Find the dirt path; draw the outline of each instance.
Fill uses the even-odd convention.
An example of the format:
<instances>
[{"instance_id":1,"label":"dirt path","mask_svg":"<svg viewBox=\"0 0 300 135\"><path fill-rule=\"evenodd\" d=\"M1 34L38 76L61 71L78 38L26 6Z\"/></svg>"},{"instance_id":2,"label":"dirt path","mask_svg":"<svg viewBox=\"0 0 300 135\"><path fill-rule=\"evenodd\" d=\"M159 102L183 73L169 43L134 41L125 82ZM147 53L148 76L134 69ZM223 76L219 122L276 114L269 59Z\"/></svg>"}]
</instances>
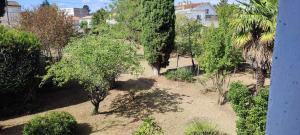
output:
<instances>
[{"instance_id":1,"label":"dirt path","mask_svg":"<svg viewBox=\"0 0 300 135\"><path fill-rule=\"evenodd\" d=\"M90 134L95 135L130 135L134 132L141 122L142 118L148 115L154 116L165 131L166 135L183 135L185 126L194 119L201 119L206 120L216 125L217 128L226 133L233 135L235 135L235 126L236 116L229 104L221 106L217 104L217 97L216 93L211 93L203 94L202 90L205 90L201 85L188 83L170 81L165 79L164 77L155 78L151 78L152 73L151 69L144 60L142 64L145 68L144 74L137 78L129 75L122 75L119 80L119 86L117 90L112 90L107 98L101 104L100 108L101 114L92 117L90 114L92 106L88 100L86 99L78 103L77 102L71 105L53 108L48 111L65 111L70 113L75 116L79 123L79 135L86 135ZM4 131L0 132L0 135L21 135L22 127L25 122L31 119L35 115L26 115L28 116L18 117L0 122L5 126ZM72 98L72 94L68 92L55 91L57 92L49 93L45 98L49 104L55 104L55 101L59 101L63 102ZM238 74L231 80L241 80L249 84L254 82L250 74L242 73L244 74ZM127 94L129 89L143 89L143 91L137 95L134 101L130 100ZM189 58L180 58L180 67L189 66L191 62ZM167 68L175 68L176 60L171 58L171 65ZM76 94L76 91L83 91L80 89L72 89Z\"/></svg>"}]
</instances>

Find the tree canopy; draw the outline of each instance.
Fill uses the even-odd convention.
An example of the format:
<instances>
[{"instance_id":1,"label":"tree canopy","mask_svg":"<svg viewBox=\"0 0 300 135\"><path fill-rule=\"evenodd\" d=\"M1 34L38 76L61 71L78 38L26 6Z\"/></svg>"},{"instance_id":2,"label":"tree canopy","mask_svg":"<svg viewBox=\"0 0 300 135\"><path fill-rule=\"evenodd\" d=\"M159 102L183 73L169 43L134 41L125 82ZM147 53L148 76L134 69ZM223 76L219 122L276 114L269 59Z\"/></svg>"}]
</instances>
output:
<instances>
[{"instance_id":1,"label":"tree canopy","mask_svg":"<svg viewBox=\"0 0 300 135\"><path fill-rule=\"evenodd\" d=\"M93 36L89 36L81 39L75 40L72 42L65 48L63 58L59 62L55 64L49 69L47 74L44 78L44 81L51 78L55 82L60 86L70 81L75 80L79 81L90 94L90 98L95 108L94 112L97 113L98 111L99 103L104 99L114 80L122 73L126 72L133 73L137 73L139 70L139 62L134 49L132 46L125 44L120 40L116 40L106 37Z\"/></svg>"},{"instance_id":2,"label":"tree canopy","mask_svg":"<svg viewBox=\"0 0 300 135\"><path fill-rule=\"evenodd\" d=\"M154 68L154 75L159 75L160 68L163 68L169 65L170 54L173 50L174 46L175 34L175 15L174 0L142 0L142 18L143 16L142 23L142 43L144 47L145 57L150 65Z\"/></svg>"},{"instance_id":3,"label":"tree canopy","mask_svg":"<svg viewBox=\"0 0 300 135\"><path fill-rule=\"evenodd\" d=\"M234 35L235 43L237 46L243 49L243 54L246 61L253 66L256 70L256 75L257 81L256 90L257 90L264 85L265 79L267 74L267 70L271 68L272 57L274 42L276 28L276 24L278 9L278 0L250 0L250 3L240 3L243 5L238 12L235 17L231 22L231 26L235 31Z\"/></svg>"},{"instance_id":4,"label":"tree canopy","mask_svg":"<svg viewBox=\"0 0 300 135\"><path fill-rule=\"evenodd\" d=\"M114 5L113 12L113 13L117 13L115 17L117 21L122 29L122 30L126 32L127 33L123 35L125 36L124 38L128 40L136 42L138 44L142 43L141 42L141 28L142 30L141 23L141 4L140 0L117 0Z\"/></svg>"}]
</instances>

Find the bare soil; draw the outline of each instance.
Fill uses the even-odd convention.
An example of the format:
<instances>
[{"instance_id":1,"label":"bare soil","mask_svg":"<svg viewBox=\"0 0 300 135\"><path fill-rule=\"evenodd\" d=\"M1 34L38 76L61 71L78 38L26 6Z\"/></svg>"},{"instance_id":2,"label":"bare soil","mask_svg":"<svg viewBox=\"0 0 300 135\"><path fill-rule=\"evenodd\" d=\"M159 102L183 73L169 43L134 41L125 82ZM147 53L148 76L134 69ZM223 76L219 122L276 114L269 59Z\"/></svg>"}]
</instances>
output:
<instances>
[{"instance_id":1,"label":"bare soil","mask_svg":"<svg viewBox=\"0 0 300 135\"><path fill-rule=\"evenodd\" d=\"M22 131L23 125L34 116L51 111L65 111L70 113L75 116L79 124L78 135L131 135L137 129L143 118L151 114L162 127L167 135L183 135L186 126L191 120L198 119L206 120L215 125L222 132L232 135L236 135L235 128L236 116L229 103L222 106L217 104L217 93L214 92L204 93L205 88L198 83L192 83L178 82L167 80L163 76L155 78L151 77L152 73L151 67L149 67L146 61L142 61L142 64L145 69L143 74L138 77L124 74L119 78L117 89L112 90L105 100L101 103L100 110L101 114L93 116L91 115L92 106L81 87L75 86L59 90L51 90L39 96L42 108L37 114L14 117L0 122L5 127L0 133L0 135L21 135ZM232 76L231 81L241 81L249 85L254 83L253 75L246 73L239 73ZM191 62L190 58L181 57L179 63L181 67L191 66ZM137 93L133 101L129 96L127 91L133 89L142 90ZM176 59L172 58L168 69L176 68Z\"/></svg>"}]
</instances>

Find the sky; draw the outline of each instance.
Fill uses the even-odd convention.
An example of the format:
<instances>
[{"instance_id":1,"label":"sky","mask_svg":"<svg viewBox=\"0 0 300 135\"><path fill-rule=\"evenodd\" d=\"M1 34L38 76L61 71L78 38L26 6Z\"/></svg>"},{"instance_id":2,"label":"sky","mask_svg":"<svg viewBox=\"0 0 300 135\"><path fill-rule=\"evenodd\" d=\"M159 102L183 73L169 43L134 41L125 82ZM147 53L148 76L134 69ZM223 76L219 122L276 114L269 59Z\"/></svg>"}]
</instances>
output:
<instances>
[{"instance_id":1,"label":"sky","mask_svg":"<svg viewBox=\"0 0 300 135\"><path fill-rule=\"evenodd\" d=\"M83 5L87 4L93 12L97 10L97 9L104 8L110 4L111 0L48 0L51 4L54 3L57 5L61 8L70 8L75 7L80 8L78 7L83 7ZM43 0L14 0L21 4L22 8L24 9L33 8L31 7L36 7L41 4ZM216 4L220 1L218 0L192 0L192 2L211 2L212 4ZM175 3L181 2L184 0L175 0ZM229 0L229 2L233 2L236 0Z\"/></svg>"}]
</instances>

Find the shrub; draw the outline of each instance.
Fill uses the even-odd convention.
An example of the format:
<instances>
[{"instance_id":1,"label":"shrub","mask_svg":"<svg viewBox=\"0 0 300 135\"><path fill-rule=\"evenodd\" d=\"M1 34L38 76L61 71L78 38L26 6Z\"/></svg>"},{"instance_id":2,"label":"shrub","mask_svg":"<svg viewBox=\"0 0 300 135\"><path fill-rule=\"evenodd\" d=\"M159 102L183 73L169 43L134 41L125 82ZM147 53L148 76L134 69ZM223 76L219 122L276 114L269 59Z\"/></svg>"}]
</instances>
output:
<instances>
[{"instance_id":1,"label":"shrub","mask_svg":"<svg viewBox=\"0 0 300 135\"><path fill-rule=\"evenodd\" d=\"M29 33L23 32L8 28L3 27L5 26L0 26L0 53L1 51L0 59L1 63L0 64L0 88L1 88L0 92L14 92L22 90L27 90L32 89L32 85L34 80L35 75L37 75L39 66L39 62L40 46L38 39L33 35Z\"/></svg>"},{"instance_id":2,"label":"shrub","mask_svg":"<svg viewBox=\"0 0 300 135\"><path fill-rule=\"evenodd\" d=\"M250 90L244 85L240 82L235 82L230 85L230 88L227 96L229 101L231 102L235 111L239 116L244 117L246 116L249 108L251 108L251 107L253 103L252 94Z\"/></svg>"},{"instance_id":3,"label":"shrub","mask_svg":"<svg viewBox=\"0 0 300 135\"><path fill-rule=\"evenodd\" d=\"M170 71L165 74L167 75L165 75L167 79L171 80L180 81L192 82L193 80L193 72L191 70L183 68L179 68L181 69L178 69L174 71Z\"/></svg>"},{"instance_id":4,"label":"shrub","mask_svg":"<svg viewBox=\"0 0 300 135\"><path fill-rule=\"evenodd\" d=\"M24 135L71 135L75 134L77 123L75 119L71 114L64 112L52 112L42 116L38 116L34 118L27 123L25 124L23 132Z\"/></svg>"},{"instance_id":5,"label":"shrub","mask_svg":"<svg viewBox=\"0 0 300 135\"><path fill-rule=\"evenodd\" d=\"M161 127L155 122L154 118L148 118L144 119L144 120L142 124L138 129L137 131L132 134L134 135L162 135L164 134Z\"/></svg>"},{"instance_id":6,"label":"shrub","mask_svg":"<svg viewBox=\"0 0 300 135\"><path fill-rule=\"evenodd\" d=\"M221 133L214 127L209 124L209 123L201 121L193 121L193 122L189 124L185 130L185 135L221 135Z\"/></svg>"},{"instance_id":7,"label":"shrub","mask_svg":"<svg viewBox=\"0 0 300 135\"><path fill-rule=\"evenodd\" d=\"M247 87L238 82L239 83L235 83L231 84L230 89L228 94L228 98L231 102L233 106L234 109L239 117L237 121L237 134L240 135L250 134L259 135L263 135L265 134L266 126L266 121L268 102L269 91L268 88L265 88L261 89L257 96L253 96Z\"/></svg>"}]
</instances>

